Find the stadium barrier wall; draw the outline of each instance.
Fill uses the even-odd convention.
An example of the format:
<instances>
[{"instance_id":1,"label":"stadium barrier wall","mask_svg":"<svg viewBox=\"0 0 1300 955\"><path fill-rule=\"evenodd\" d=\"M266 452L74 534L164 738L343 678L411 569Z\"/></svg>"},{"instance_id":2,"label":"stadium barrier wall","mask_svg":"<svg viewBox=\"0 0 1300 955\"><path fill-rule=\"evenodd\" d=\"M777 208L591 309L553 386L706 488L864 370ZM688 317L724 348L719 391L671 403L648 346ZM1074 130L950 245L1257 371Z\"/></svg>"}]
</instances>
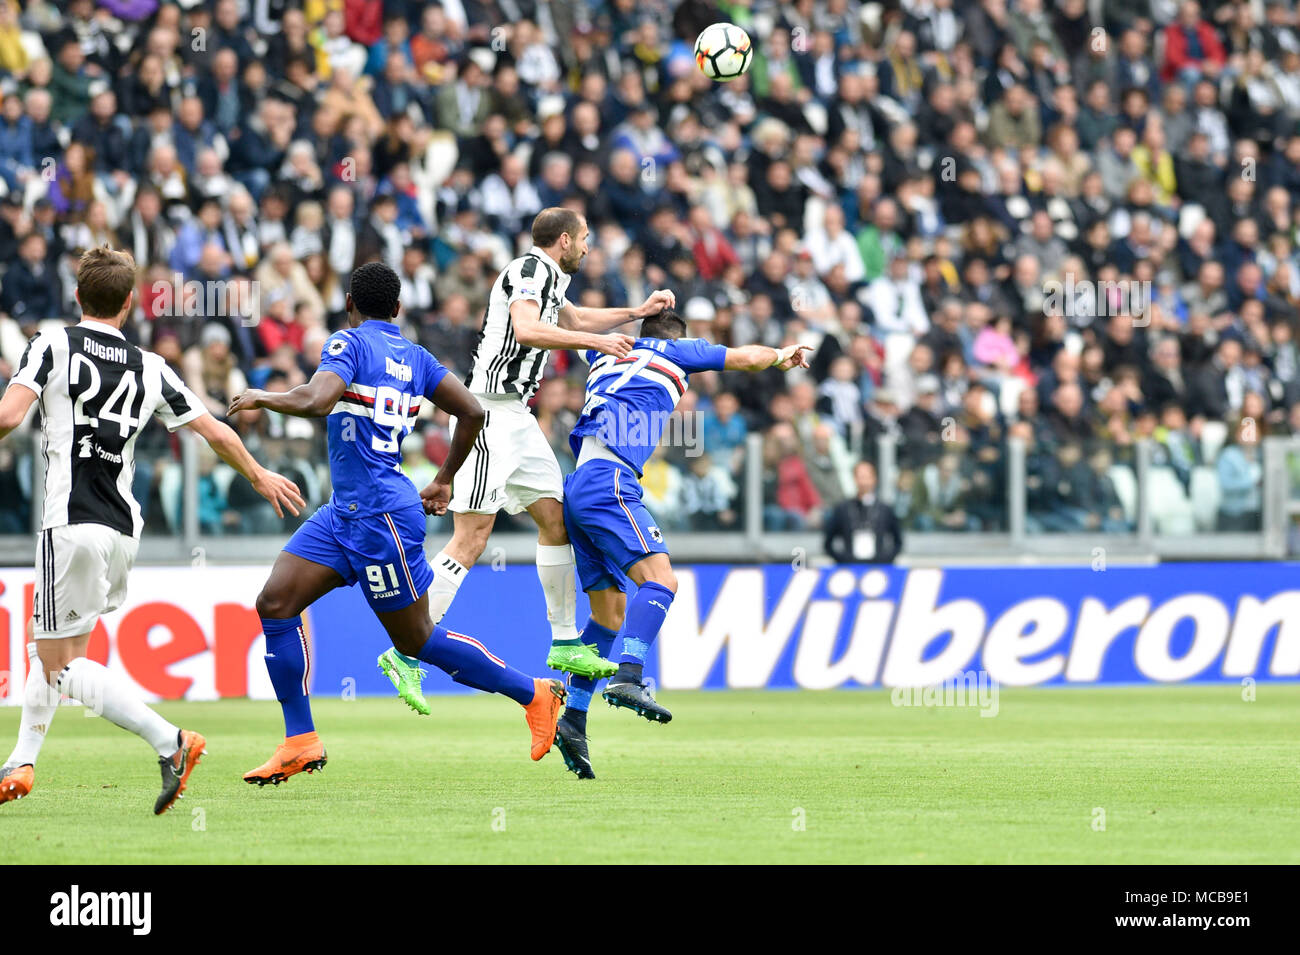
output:
<instances>
[{"instance_id":1,"label":"stadium barrier wall","mask_svg":"<svg viewBox=\"0 0 1300 955\"><path fill-rule=\"evenodd\" d=\"M679 591L646 672L665 689L923 687L973 673L1004 686L1295 680L1300 677L1300 588L1291 564L1202 563L1148 567L987 567L919 568L694 565L678 568ZM267 572L261 567L138 567L127 604L98 622L89 655L123 672L153 699L274 698L262 661L260 626L251 604ZM510 565L471 573L444 624L474 636L519 669L541 675L549 639L542 596L533 565ZM389 695L391 688L374 663L388 643L357 587L335 591L312 608L305 620L313 646L312 687L317 696ZM0 583L0 700L18 703L26 664L23 629L32 604L33 571L4 568ZM433 670L426 685L431 692L470 692Z\"/></svg>"},{"instance_id":2,"label":"stadium barrier wall","mask_svg":"<svg viewBox=\"0 0 1300 955\"><path fill-rule=\"evenodd\" d=\"M1009 441L1006 486L1006 531L904 530L900 564L933 566L1024 563L1039 560L1078 562L1100 552L1110 561L1205 560L1279 560L1300 552L1300 436L1263 439L1260 530L1224 531L1215 528L1215 492L1195 505L1180 491L1171 494L1169 469L1152 469L1152 444L1140 441L1135 447L1128 531L1029 531L1026 482L1028 477L1025 446L1018 439ZM171 466L181 512L164 533L148 525L139 545L138 564L194 565L272 563L292 529L288 526L269 534L202 534L198 515L199 439L184 429L180 432L181 464ZM797 556L808 563L826 559L819 531L765 531L763 518L765 500L761 435L749 435L742 487L744 526L726 532L671 530L672 551L680 562L780 563ZM0 534L0 561L15 566L34 563L41 511L43 459L39 449L39 435L31 435L28 455L32 493L29 534ZM494 534L485 560L532 561L537 534L500 530ZM881 499L892 503L897 491L899 447L887 438L880 445ZM451 532L446 521L428 535L433 553ZM1201 489L1214 491L1216 478L1203 467L1197 472L1211 483ZM1158 470L1165 480L1161 487L1152 479ZM0 500L0 518L11 502Z\"/></svg>"}]
</instances>

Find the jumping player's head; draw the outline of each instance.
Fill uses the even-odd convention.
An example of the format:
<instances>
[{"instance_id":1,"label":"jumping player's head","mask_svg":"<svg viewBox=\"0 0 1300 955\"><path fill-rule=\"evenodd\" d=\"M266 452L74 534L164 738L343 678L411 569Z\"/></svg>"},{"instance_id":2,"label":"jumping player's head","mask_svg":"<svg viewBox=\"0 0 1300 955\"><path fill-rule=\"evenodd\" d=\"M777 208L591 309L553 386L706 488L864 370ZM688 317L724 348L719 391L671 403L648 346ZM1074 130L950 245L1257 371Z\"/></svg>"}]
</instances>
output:
<instances>
[{"instance_id":1,"label":"jumping player's head","mask_svg":"<svg viewBox=\"0 0 1300 955\"><path fill-rule=\"evenodd\" d=\"M652 338L672 340L676 340L684 337L687 330L686 322L675 310L665 308L659 312L643 320L638 334L639 338Z\"/></svg>"},{"instance_id":2,"label":"jumping player's head","mask_svg":"<svg viewBox=\"0 0 1300 955\"><path fill-rule=\"evenodd\" d=\"M588 227L584 217L569 209L558 207L550 207L543 210L535 217L532 227L532 238L535 246L544 251L555 260L566 274L575 274L579 269L582 261L588 251Z\"/></svg>"},{"instance_id":3,"label":"jumping player's head","mask_svg":"<svg viewBox=\"0 0 1300 955\"><path fill-rule=\"evenodd\" d=\"M76 298L82 309L83 316L121 327L133 304L136 275L135 261L129 252L114 250L106 245L86 250L81 256L77 274Z\"/></svg>"},{"instance_id":4,"label":"jumping player's head","mask_svg":"<svg viewBox=\"0 0 1300 955\"><path fill-rule=\"evenodd\" d=\"M346 296L345 303L350 326L355 328L368 319L390 321L398 315L400 304L401 280L393 270L381 262L368 262L356 268L352 273L349 291Z\"/></svg>"}]
</instances>

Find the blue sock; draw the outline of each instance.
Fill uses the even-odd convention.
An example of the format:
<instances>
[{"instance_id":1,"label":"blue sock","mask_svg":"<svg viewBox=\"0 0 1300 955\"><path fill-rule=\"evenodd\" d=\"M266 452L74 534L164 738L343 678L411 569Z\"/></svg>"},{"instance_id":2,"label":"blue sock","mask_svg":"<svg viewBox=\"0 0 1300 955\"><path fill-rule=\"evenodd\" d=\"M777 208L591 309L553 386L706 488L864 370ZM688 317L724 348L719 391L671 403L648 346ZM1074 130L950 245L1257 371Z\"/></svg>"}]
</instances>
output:
<instances>
[{"instance_id":1,"label":"blue sock","mask_svg":"<svg viewBox=\"0 0 1300 955\"><path fill-rule=\"evenodd\" d=\"M266 647L265 663L278 700L282 706L286 737L312 732L314 728L307 689L309 680L310 660L308 644L303 630L301 616L288 619L273 619L261 618Z\"/></svg>"},{"instance_id":2,"label":"blue sock","mask_svg":"<svg viewBox=\"0 0 1300 955\"><path fill-rule=\"evenodd\" d=\"M474 638L435 625L433 633L418 654L419 659L431 664L448 673L456 682L485 691L504 694L522 705L530 704L535 694L535 686L532 678L508 666Z\"/></svg>"},{"instance_id":3,"label":"blue sock","mask_svg":"<svg viewBox=\"0 0 1300 955\"><path fill-rule=\"evenodd\" d=\"M393 648L394 654L404 663L410 667L418 669L419 667L420 660L416 658L408 656Z\"/></svg>"},{"instance_id":4,"label":"blue sock","mask_svg":"<svg viewBox=\"0 0 1300 955\"><path fill-rule=\"evenodd\" d=\"M566 702L566 710L585 711L589 709L590 700L599 681L583 677L573 676L570 681L568 698ZM611 650L616 637L615 632L599 624L590 617L580 635L581 642L595 645L597 653L606 659Z\"/></svg>"},{"instance_id":5,"label":"blue sock","mask_svg":"<svg viewBox=\"0 0 1300 955\"><path fill-rule=\"evenodd\" d=\"M643 664L650 648L657 636L674 598L674 593L656 582L645 582L628 602L621 633L623 638L619 664Z\"/></svg>"}]
</instances>

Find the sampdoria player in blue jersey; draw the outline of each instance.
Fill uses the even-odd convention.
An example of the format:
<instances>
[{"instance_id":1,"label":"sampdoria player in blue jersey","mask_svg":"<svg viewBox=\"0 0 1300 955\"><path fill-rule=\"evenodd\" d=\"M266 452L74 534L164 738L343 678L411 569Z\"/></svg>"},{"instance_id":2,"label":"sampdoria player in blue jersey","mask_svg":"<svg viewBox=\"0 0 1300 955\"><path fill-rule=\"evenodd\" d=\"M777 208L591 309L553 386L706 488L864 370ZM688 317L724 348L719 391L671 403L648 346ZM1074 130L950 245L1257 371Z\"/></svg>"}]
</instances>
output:
<instances>
[{"instance_id":1,"label":"sampdoria player in blue jersey","mask_svg":"<svg viewBox=\"0 0 1300 955\"><path fill-rule=\"evenodd\" d=\"M617 635L622 637L619 665L602 695L610 704L628 708L654 722L668 722L672 715L655 699L642 677L643 663L672 603L677 585L662 532L642 502L639 478L693 372L708 370L760 371L769 368L807 367L804 345L793 345L780 350L760 345L730 348L684 337L686 324L674 311L666 310L644 321L632 350L624 357L585 352L590 367L583 411L569 439L578 467L565 481L563 510L567 531L574 548L577 576L590 601L591 613L582 640L595 645L599 656L608 657ZM594 778L586 738L586 712L598 681L575 676L570 680L568 705L557 726L556 741L568 767L582 778Z\"/></svg>"},{"instance_id":2,"label":"sampdoria player in blue jersey","mask_svg":"<svg viewBox=\"0 0 1300 955\"><path fill-rule=\"evenodd\" d=\"M268 762L244 775L251 784L279 783L296 773L323 768L327 755L314 727L308 698L310 655L300 616L307 607L332 589L360 582L363 593L398 652L441 668L459 683L508 696L523 706L532 737L531 758L540 760L551 747L565 691L559 680L535 679L509 667L474 638L432 624L426 595L433 576L424 552L425 513L444 514L451 496L452 480L483 425L484 411L471 393L426 350L404 338L393 320L399 312L400 280L394 271L381 263L367 263L354 270L346 305L350 327L331 336L323 347L320 366L309 382L282 394L251 390L234 398L229 414L256 407L302 417L327 417L332 496L292 537L277 559L255 605L265 633L267 669L284 713L286 738ZM420 493L401 470L400 446L426 399L458 420L448 457L432 483Z\"/></svg>"}]
</instances>

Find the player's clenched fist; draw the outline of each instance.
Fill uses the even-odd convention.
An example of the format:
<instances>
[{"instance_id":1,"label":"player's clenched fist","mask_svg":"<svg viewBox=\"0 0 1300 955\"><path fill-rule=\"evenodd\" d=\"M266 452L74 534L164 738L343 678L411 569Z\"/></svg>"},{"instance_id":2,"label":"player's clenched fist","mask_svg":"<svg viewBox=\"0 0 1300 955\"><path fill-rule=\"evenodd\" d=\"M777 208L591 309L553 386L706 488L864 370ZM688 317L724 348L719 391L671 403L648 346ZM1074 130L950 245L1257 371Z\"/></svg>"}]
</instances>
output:
<instances>
[{"instance_id":1,"label":"player's clenched fist","mask_svg":"<svg viewBox=\"0 0 1300 955\"><path fill-rule=\"evenodd\" d=\"M594 336L592 347L597 351L620 358L626 356L633 348L635 341L632 337L621 333Z\"/></svg>"}]
</instances>

